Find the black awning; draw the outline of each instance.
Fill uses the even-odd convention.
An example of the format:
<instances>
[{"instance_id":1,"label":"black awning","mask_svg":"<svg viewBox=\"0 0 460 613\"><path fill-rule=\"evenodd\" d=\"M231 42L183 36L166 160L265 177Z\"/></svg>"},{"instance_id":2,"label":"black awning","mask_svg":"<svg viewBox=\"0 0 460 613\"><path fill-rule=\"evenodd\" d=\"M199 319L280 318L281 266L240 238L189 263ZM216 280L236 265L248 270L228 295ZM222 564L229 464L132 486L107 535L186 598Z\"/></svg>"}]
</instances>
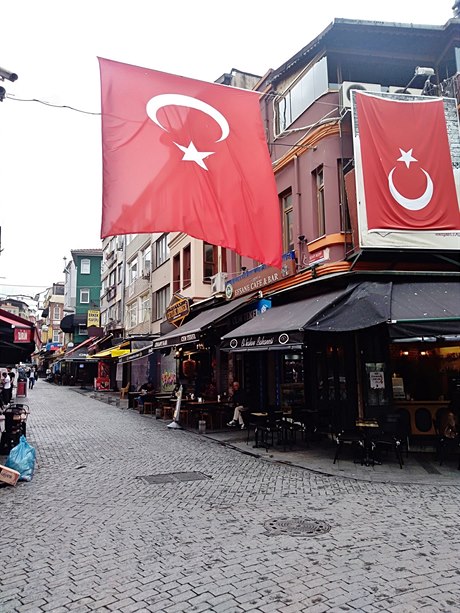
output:
<instances>
[{"instance_id":1,"label":"black awning","mask_svg":"<svg viewBox=\"0 0 460 613\"><path fill-rule=\"evenodd\" d=\"M216 325L250 302L247 296L245 296L199 313L195 318L174 330L162 336L153 342L153 348L158 349L191 343L197 343L201 338L202 334L212 326Z\"/></svg>"},{"instance_id":2,"label":"black awning","mask_svg":"<svg viewBox=\"0 0 460 613\"><path fill-rule=\"evenodd\" d=\"M284 305L273 307L230 332L222 337L223 342L221 348L239 352L246 351L283 349L296 348L304 342L304 327L309 321L331 305L338 301L343 295L345 290L342 289L322 295L311 297Z\"/></svg>"},{"instance_id":3,"label":"black awning","mask_svg":"<svg viewBox=\"0 0 460 613\"><path fill-rule=\"evenodd\" d=\"M390 336L394 338L405 336L437 336L441 334L451 334L460 332L460 282L456 280L439 280L433 281L413 281L363 282L349 285L345 294L339 301L331 305L305 327L307 331L337 332L361 330L382 324L388 324Z\"/></svg>"},{"instance_id":4,"label":"black awning","mask_svg":"<svg viewBox=\"0 0 460 613\"><path fill-rule=\"evenodd\" d=\"M339 332L365 329L390 321L392 282L363 282L350 284L338 300L333 302L320 314L305 325L307 331Z\"/></svg>"},{"instance_id":5,"label":"black awning","mask_svg":"<svg viewBox=\"0 0 460 613\"><path fill-rule=\"evenodd\" d=\"M460 281L428 281L420 282L394 283L392 293L390 335L393 338L398 338L424 336L438 336L456 334L460 334Z\"/></svg>"}]
</instances>

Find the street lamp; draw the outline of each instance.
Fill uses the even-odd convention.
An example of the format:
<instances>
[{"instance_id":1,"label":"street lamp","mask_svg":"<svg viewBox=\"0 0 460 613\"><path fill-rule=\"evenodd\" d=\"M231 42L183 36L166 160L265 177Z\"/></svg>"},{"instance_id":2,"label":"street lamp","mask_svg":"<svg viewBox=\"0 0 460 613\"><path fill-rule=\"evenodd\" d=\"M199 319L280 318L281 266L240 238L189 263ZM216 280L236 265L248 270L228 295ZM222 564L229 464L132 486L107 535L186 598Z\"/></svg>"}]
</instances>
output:
<instances>
[{"instance_id":1,"label":"street lamp","mask_svg":"<svg viewBox=\"0 0 460 613\"><path fill-rule=\"evenodd\" d=\"M427 77L424 85L423 90L424 91L430 82L430 78L435 74L435 70L433 68L429 67L417 66L415 69L414 74L410 81L405 87L401 93L406 93L408 89L417 77L423 76Z\"/></svg>"}]
</instances>

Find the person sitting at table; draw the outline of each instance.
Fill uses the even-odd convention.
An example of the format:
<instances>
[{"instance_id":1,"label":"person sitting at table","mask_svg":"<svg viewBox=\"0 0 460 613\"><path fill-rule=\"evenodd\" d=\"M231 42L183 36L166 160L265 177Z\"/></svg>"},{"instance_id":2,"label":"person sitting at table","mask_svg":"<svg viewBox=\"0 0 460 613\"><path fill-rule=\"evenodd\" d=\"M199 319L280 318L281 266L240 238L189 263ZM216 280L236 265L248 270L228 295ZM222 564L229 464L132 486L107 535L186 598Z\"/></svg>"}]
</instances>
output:
<instances>
[{"instance_id":1,"label":"person sitting at table","mask_svg":"<svg viewBox=\"0 0 460 613\"><path fill-rule=\"evenodd\" d=\"M145 402L151 402L151 403L155 402L155 390L153 384L147 382L141 385L139 389L139 395L135 398L140 408L143 409Z\"/></svg>"},{"instance_id":2,"label":"person sitting at table","mask_svg":"<svg viewBox=\"0 0 460 613\"><path fill-rule=\"evenodd\" d=\"M240 387L239 381L234 381L231 388L229 396L229 404L234 407L234 411L233 418L227 425L233 427L239 425L241 429L245 429L245 424L242 415L246 410L247 412L245 393Z\"/></svg>"}]
</instances>

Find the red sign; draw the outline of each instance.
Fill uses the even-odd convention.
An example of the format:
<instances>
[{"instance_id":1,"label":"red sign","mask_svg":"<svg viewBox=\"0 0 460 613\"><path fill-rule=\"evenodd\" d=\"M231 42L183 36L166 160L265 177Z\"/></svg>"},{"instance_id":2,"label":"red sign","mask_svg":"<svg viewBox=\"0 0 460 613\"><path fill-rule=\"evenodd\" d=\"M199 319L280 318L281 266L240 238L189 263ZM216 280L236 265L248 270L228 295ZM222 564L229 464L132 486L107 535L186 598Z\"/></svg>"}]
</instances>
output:
<instances>
[{"instance_id":1,"label":"red sign","mask_svg":"<svg viewBox=\"0 0 460 613\"><path fill-rule=\"evenodd\" d=\"M102 96L103 200L101 237L122 234L180 231L214 245L225 247L269 265L281 268L282 242L278 195L260 112L259 95L255 92L204 82L99 58Z\"/></svg>"},{"instance_id":2,"label":"red sign","mask_svg":"<svg viewBox=\"0 0 460 613\"><path fill-rule=\"evenodd\" d=\"M14 328L14 342L17 343L29 343L31 342L32 334L32 330L29 328Z\"/></svg>"},{"instance_id":3,"label":"red sign","mask_svg":"<svg viewBox=\"0 0 460 613\"><path fill-rule=\"evenodd\" d=\"M404 101L388 99L361 93L355 91L368 230L456 230L460 228L460 214L454 178L443 100L435 99Z\"/></svg>"}]
</instances>

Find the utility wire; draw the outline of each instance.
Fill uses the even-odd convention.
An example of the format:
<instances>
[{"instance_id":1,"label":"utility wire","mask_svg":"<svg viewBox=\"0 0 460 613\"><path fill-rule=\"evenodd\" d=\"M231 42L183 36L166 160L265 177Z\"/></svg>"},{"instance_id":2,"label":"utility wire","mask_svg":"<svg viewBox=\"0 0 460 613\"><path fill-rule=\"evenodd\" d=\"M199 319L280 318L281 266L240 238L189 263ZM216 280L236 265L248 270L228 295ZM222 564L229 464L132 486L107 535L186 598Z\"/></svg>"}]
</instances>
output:
<instances>
[{"instance_id":1,"label":"utility wire","mask_svg":"<svg viewBox=\"0 0 460 613\"><path fill-rule=\"evenodd\" d=\"M6 95L6 99L7 98L14 101L25 102L34 102L42 104L46 106L57 108L63 108L90 115L101 115L101 112L92 112L80 109L67 105L62 105L54 104L44 101L37 99L23 99L10 95Z\"/></svg>"}]
</instances>

